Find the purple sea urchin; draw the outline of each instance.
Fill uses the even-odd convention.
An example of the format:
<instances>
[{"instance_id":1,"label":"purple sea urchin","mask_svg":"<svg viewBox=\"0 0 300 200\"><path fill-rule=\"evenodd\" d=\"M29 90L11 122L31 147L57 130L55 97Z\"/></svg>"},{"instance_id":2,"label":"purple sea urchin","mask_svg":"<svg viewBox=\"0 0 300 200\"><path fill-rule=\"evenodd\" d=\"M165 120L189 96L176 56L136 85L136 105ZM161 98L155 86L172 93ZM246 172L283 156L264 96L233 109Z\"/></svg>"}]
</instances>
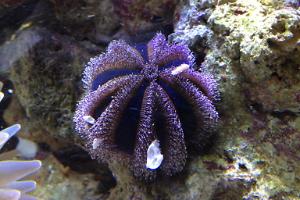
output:
<instances>
[{"instance_id":1,"label":"purple sea urchin","mask_svg":"<svg viewBox=\"0 0 300 200\"><path fill-rule=\"evenodd\" d=\"M194 150L201 150L212 134L218 119L218 115L213 104L218 98L217 84L211 75L196 71L192 68L194 64L194 57L187 46L178 44L172 45L167 43L166 39L162 34L158 34L146 45L141 44L133 47L122 41L114 41L110 43L106 53L90 60L84 72L83 81L85 85L86 93L82 100L78 103L74 119L76 129L85 141L92 156L102 161L109 162L112 158L128 163L135 176L148 180L154 179L159 172L170 176L182 170L186 162L187 152Z\"/></svg>"}]
</instances>

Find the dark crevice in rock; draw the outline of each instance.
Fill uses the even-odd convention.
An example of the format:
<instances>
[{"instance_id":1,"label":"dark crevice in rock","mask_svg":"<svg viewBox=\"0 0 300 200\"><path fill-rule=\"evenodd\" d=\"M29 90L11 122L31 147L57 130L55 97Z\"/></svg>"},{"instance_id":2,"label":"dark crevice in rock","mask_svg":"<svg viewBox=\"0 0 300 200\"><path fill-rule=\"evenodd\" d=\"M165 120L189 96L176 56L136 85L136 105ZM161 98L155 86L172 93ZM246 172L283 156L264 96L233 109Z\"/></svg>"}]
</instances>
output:
<instances>
[{"instance_id":1,"label":"dark crevice in rock","mask_svg":"<svg viewBox=\"0 0 300 200\"><path fill-rule=\"evenodd\" d=\"M99 164L96 160L92 160L89 154L85 151L79 147L75 145L74 145L62 148L53 152L54 156L65 166L67 166L71 169L80 173L100 173L105 174L110 173L107 166L103 164Z\"/></svg>"},{"instance_id":2,"label":"dark crevice in rock","mask_svg":"<svg viewBox=\"0 0 300 200\"><path fill-rule=\"evenodd\" d=\"M297 117L297 113L287 110L283 110L285 111L275 111L271 112L271 115L282 120L286 118L291 118L293 119ZM298 114L300 114L299 112ZM299 111L300 113L300 110Z\"/></svg>"},{"instance_id":3,"label":"dark crevice in rock","mask_svg":"<svg viewBox=\"0 0 300 200\"><path fill-rule=\"evenodd\" d=\"M20 5L14 6L12 6L8 8L2 8L0 7L0 44L4 43L8 38L10 34L7 33L13 32L18 29L21 24L23 23L24 19L28 18L32 13L33 12L36 5L39 1L37 0L30 0Z\"/></svg>"},{"instance_id":4,"label":"dark crevice in rock","mask_svg":"<svg viewBox=\"0 0 300 200\"><path fill-rule=\"evenodd\" d=\"M112 174L107 165L99 163L95 160L92 160L89 154L81 148L77 146L73 145L71 146L65 147L53 152L53 155L65 166L70 168L70 169L79 173L91 173L95 174L95 179L99 181L98 188L98 192L102 193L106 193L107 192L112 188L116 186L116 181Z\"/></svg>"},{"instance_id":5,"label":"dark crevice in rock","mask_svg":"<svg viewBox=\"0 0 300 200\"><path fill-rule=\"evenodd\" d=\"M212 198L210 199L215 200L239 200L243 199L243 196L248 193L251 189L252 186L255 185L255 182L250 180L251 181L246 182L240 181L239 180L231 181L227 180L227 181L224 180L218 184L217 188Z\"/></svg>"}]
</instances>

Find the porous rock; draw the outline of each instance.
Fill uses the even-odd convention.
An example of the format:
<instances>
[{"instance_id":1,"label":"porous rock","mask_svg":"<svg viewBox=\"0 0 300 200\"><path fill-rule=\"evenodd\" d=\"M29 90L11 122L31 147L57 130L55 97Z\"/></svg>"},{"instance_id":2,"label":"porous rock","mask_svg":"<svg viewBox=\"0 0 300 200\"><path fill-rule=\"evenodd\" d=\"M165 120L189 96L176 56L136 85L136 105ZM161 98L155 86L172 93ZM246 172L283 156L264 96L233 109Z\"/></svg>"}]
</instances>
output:
<instances>
[{"instance_id":1,"label":"porous rock","mask_svg":"<svg viewBox=\"0 0 300 200\"><path fill-rule=\"evenodd\" d=\"M8 65L10 69L10 77L15 86L15 92L21 104L24 108L27 116L32 123L31 126L36 128L41 127L54 137L64 139L71 141L75 138L72 132L72 125L71 121L75 105L80 95L80 88L79 83L82 66L89 58L89 53L66 36L51 32L46 29L37 27L32 27L17 34L16 38L5 45L2 49L9 61Z\"/></svg>"}]
</instances>

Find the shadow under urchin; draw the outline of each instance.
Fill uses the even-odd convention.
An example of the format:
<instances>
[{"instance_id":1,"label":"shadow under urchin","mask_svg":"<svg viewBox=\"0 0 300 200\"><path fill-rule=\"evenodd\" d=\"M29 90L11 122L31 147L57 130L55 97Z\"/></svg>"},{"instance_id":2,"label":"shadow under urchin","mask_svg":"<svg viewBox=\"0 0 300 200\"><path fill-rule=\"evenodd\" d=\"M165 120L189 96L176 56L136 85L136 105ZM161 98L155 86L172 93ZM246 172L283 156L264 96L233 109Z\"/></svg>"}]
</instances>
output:
<instances>
[{"instance_id":1,"label":"shadow under urchin","mask_svg":"<svg viewBox=\"0 0 300 200\"><path fill-rule=\"evenodd\" d=\"M200 153L210 141L211 136L215 133L215 128L218 121L218 114L213 104L218 100L219 94L217 84L212 75L194 70L194 57L186 45L176 44L168 44L164 35L159 33L146 44L131 46L123 41L114 41L110 43L106 52L90 60L85 69L83 80L85 88L85 94L77 106L74 118L77 131L86 143L87 148L93 158L109 163L114 160L128 164L134 175L140 179L149 180L155 179L159 174L171 176L183 170L186 162L187 155L194 151ZM160 150L163 157L161 164L155 169L149 169L146 165L148 148L155 141L159 141Z\"/></svg>"}]
</instances>

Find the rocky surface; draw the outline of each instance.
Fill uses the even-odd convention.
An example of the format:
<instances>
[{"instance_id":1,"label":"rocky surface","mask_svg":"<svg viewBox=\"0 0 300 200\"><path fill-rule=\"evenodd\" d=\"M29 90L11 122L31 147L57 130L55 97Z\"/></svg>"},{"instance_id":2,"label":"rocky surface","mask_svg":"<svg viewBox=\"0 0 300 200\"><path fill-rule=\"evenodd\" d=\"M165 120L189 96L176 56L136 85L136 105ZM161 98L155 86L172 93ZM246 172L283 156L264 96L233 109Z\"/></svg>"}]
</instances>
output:
<instances>
[{"instance_id":1,"label":"rocky surface","mask_svg":"<svg viewBox=\"0 0 300 200\"><path fill-rule=\"evenodd\" d=\"M175 33L171 35L170 39L175 42L184 41L194 49L206 52L203 64L208 70L212 72L219 81L222 97L219 107L221 114L222 123L219 130L219 139L215 146L212 154L203 156L198 162L192 162L191 166L201 164L215 176L219 183L212 186L207 186L209 194L214 194L216 199L300 199L299 187L299 151L295 150L300 146L299 139L300 135L299 124L300 103L298 98L300 89L299 37L300 23L300 11L285 2L257 1L220 1L218 5L212 5L210 1L197 2L191 1L178 11L181 16L176 24ZM203 199L211 199L208 195Z\"/></svg>"},{"instance_id":2,"label":"rocky surface","mask_svg":"<svg viewBox=\"0 0 300 200\"><path fill-rule=\"evenodd\" d=\"M96 0L68 0L64 1L56 0L51 0L53 7L55 17L63 27L64 31L69 35L75 36L77 40L87 40L91 41L95 43L106 43L110 41L112 36L117 32L120 27L120 20L115 12L114 13L112 2L109 0L100 1Z\"/></svg>"},{"instance_id":3,"label":"rocky surface","mask_svg":"<svg viewBox=\"0 0 300 200\"><path fill-rule=\"evenodd\" d=\"M80 199L85 200L94 199L101 200L105 198L105 194L101 194L98 192L98 184L99 180L92 174L83 174L77 173L62 165L53 156L49 156L45 159L43 159L43 165L42 169L36 176L35 180L38 181L38 185L39 189L33 192L32 194L39 199L47 199L51 200L66 199Z\"/></svg>"},{"instance_id":4,"label":"rocky surface","mask_svg":"<svg viewBox=\"0 0 300 200\"><path fill-rule=\"evenodd\" d=\"M32 132L32 138L41 143L48 143L55 153L75 143L80 144L72 128L72 117L75 104L81 93L80 79L83 66L91 56L101 52L109 41L127 31L140 26L142 30L162 24L174 23L174 31L169 37L169 41L187 43L195 53L197 64L213 74L218 81L222 97L218 107L221 118L218 135L212 147L201 155L190 157L184 173L168 179L163 178L151 183L140 182L133 178L128 168L117 163L109 163L109 167L117 181L116 185L112 184L112 176L108 182L93 177L107 170L102 164L99 171L90 171L87 175L77 168L65 173L61 170L53 172L49 179L49 171L60 168L61 162L66 166L81 165L67 158L78 151L70 151L57 157L60 163L50 156L45 159L39 188L34 194L42 199L181 199L191 200L240 199L300 199L300 37L300 10L298 1L240 0L188 0L184 2L170 1L151 1L143 6L142 1L87 1L83 0L62 2L54 0L45 4L30 2L37 5L34 14L14 28L5 23L1 32L6 40L0 47L0 72L7 74L14 83L20 107L11 107L5 115L8 122L12 123L17 120L25 123L25 132ZM24 115L10 115L16 110L24 110ZM95 187L98 181L100 185L111 185L100 189ZM72 198L66 197L67 191L74 191ZM172 7L176 8L174 14L165 12ZM120 3L114 12L113 7L116 2ZM37 8L44 10L42 17ZM134 10L128 15L128 10Z\"/></svg>"},{"instance_id":5,"label":"rocky surface","mask_svg":"<svg viewBox=\"0 0 300 200\"><path fill-rule=\"evenodd\" d=\"M14 82L21 105L25 105L25 111L28 117L36 123L34 126L44 127L48 132L60 137L68 137L67 135L72 133L71 127L74 106L80 94L78 83L80 79L80 74L83 63L87 60L90 55L77 44L65 37L58 34L52 33L42 28L35 27L22 31L13 42L12 40L5 49L7 54L10 49L17 59L10 73L11 78ZM15 51L17 45L21 43L25 43L25 48L20 49L21 53ZM12 58L13 56L8 57Z\"/></svg>"}]
</instances>

